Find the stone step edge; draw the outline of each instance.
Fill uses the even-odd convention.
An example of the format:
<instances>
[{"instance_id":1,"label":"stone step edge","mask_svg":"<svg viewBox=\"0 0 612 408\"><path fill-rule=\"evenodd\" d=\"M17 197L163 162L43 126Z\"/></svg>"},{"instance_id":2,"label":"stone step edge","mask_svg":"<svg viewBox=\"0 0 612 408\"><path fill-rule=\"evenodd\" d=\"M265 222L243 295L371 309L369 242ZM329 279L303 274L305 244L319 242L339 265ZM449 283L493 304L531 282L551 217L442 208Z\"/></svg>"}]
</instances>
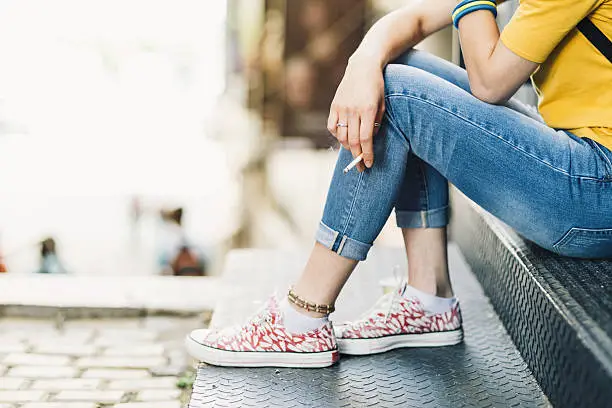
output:
<instances>
[{"instance_id":1,"label":"stone step edge","mask_svg":"<svg viewBox=\"0 0 612 408\"><path fill-rule=\"evenodd\" d=\"M24 305L0 305L0 318L21 318L44 319L55 319L59 321L85 319L104 319L127 318L141 318L154 316L183 318L194 317L201 317L207 321L209 321L214 309L190 310L159 309L127 308L100 308L78 307L55 307Z\"/></svg>"},{"instance_id":2,"label":"stone step edge","mask_svg":"<svg viewBox=\"0 0 612 408\"><path fill-rule=\"evenodd\" d=\"M149 316L194 316L204 313L212 313L217 302L225 292L218 277L195 277L149 276L125 277L121 276L97 277L62 275L8 275L0 275L0 316L17 317L54 318L60 319L136 317Z\"/></svg>"}]
</instances>

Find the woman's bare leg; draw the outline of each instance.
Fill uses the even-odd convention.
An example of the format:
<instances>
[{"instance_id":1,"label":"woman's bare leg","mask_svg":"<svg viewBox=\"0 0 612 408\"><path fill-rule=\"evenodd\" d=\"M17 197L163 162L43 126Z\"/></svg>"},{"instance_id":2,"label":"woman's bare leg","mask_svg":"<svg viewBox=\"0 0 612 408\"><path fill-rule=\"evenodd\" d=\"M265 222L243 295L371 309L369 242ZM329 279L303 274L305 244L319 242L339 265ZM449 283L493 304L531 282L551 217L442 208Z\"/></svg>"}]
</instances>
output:
<instances>
[{"instance_id":1,"label":"woman's bare leg","mask_svg":"<svg viewBox=\"0 0 612 408\"><path fill-rule=\"evenodd\" d=\"M423 292L440 297L449 298L453 296L453 292L449 276L448 265L446 228L403 228L402 231L408 260L409 270L408 281L409 285Z\"/></svg>"},{"instance_id":2,"label":"woman's bare leg","mask_svg":"<svg viewBox=\"0 0 612 408\"><path fill-rule=\"evenodd\" d=\"M449 276L448 268L446 228L405 228L402 229L409 266L409 285L424 292L440 297L449 298L453 296L453 292ZM358 262L345 258L326 248L317 242L313 249L303 272L294 287L297 294L310 301L321 304L333 304ZM323 316L323 314L297 309L302 313L317 317Z\"/></svg>"},{"instance_id":3,"label":"woman's bare leg","mask_svg":"<svg viewBox=\"0 0 612 408\"><path fill-rule=\"evenodd\" d=\"M351 273L357 265L357 261L345 258L332 251L317 242L313 249L303 272L294 287L295 292L308 301L320 304L334 304L336 299ZM306 312L305 309L295 309L314 317L322 317L323 314L312 312Z\"/></svg>"}]
</instances>

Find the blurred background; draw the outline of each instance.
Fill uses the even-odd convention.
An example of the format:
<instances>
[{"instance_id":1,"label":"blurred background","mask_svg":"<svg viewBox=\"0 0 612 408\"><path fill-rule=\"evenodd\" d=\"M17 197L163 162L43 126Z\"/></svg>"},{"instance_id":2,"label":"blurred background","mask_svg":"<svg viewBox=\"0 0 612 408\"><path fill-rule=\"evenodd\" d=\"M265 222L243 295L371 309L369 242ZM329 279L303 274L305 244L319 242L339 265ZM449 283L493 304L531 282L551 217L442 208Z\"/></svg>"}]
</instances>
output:
<instances>
[{"instance_id":1,"label":"blurred background","mask_svg":"<svg viewBox=\"0 0 612 408\"><path fill-rule=\"evenodd\" d=\"M310 245L320 216L336 155L334 142L325 128L328 109L348 59L374 20L404 3L390 0L213 0L104 0L3 0L0 4L0 266L11 274L66 273L80 275L219 274L227 250L243 247L287 248ZM451 29L441 32L421 46L450 60L457 53ZM379 239L389 245L402 243L397 231L388 227Z\"/></svg>"}]
</instances>

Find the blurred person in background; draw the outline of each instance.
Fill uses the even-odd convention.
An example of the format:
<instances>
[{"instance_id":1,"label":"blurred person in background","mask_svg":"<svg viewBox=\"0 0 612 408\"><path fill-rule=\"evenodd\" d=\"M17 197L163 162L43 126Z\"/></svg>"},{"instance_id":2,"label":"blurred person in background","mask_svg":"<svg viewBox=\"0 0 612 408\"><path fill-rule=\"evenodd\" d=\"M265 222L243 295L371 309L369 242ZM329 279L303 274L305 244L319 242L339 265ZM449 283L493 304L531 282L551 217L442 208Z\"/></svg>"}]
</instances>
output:
<instances>
[{"instance_id":1,"label":"blurred person in background","mask_svg":"<svg viewBox=\"0 0 612 408\"><path fill-rule=\"evenodd\" d=\"M53 238L45 238L40 244L41 249L40 252L41 257L40 260L40 268L37 273L50 274L63 274L67 273L67 272L59 258L57 253L56 242Z\"/></svg>"},{"instance_id":2,"label":"blurred person in background","mask_svg":"<svg viewBox=\"0 0 612 408\"><path fill-rule=\"evenodd\" d=\"M324 367L338 361L339 353L365 355L403 347L442 346L457 344L463 340L461 312L449 278L447 261L448 185L449 181L476 203L537 244L560 255L593 258L612 257L612 63L576 27L594 23L608 38L612 38L612 0L522 0L512 20L500 35L495 19L495 0L417 0L381 19L372 27L350 59L330 109L328 128L342 145L314 247L300 278L284 297L273 297L246 325L218 330L194 330L185 341L191 355L210 364L236 366ZM333 328L327 316L335 310L335 300L358 262L364 260L393 209L403 234L411 275L394 292L385 295L359 319ZM451 24L458 28L466 70L426 53L411 49L422 39ZM531 77L540 94L539 114L509 98ZM361 158L357 170L343 171L356 158Z\"/></svg>"},{"instance_id":3,"label":"blurred person in background","mask_svg":"<svg viewBox=\"0 0 612 408\"><path fill-rule=\"evenodd\" d=\"M158 260L161 273L165 275L188 276L203 276L206 271L206 263L203 253L188 238L183 226L183 208L177 208L169 210L160 210L160 217L162 222L159 249Z\"/></svg>"}]
</instances>

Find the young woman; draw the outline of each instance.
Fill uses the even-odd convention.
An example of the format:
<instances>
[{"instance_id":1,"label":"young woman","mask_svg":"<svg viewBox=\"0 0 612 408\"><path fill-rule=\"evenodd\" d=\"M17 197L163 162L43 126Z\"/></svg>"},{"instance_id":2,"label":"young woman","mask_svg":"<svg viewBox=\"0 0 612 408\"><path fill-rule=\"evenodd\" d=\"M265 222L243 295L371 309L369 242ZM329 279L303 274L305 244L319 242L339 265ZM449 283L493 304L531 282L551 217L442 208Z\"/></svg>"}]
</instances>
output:
<instances>
[{"instance_id":1,"label":"young woman","mask_svg":"<svg viewBox=\"0 0 612 408\"><path fill-rule=\"evenodd\" d=\"M612 65L575 27L586 16L612 39L612 0L522 0L519 9L501 35L495 22L495 2L484 0L418 0L376 22L352 57L331 107L328 127L342 145L315 245L302 274L285 298L271 298L263 310L244 326L222 330L195 330L187 339L188 350L196 358L216 365L320 367L334 364L340 354L371 354L399 347L452 345L462 341L461 313L448 277L446 246L448 180L478 204L541 246L562 255L589 258L612 256ZM404 238L410 271L407 285L381 299L369 314L334 331L326 316L333 311L336 298L358 261L363 261L394 207ZM458 29L467 71L425 53L409 50L419 41L453 22ZM531 75L540 95L539 115L508 99ZM342 168L362 153L364 158L358 170L343 174Z\"/></svg>"}]
</instances>

